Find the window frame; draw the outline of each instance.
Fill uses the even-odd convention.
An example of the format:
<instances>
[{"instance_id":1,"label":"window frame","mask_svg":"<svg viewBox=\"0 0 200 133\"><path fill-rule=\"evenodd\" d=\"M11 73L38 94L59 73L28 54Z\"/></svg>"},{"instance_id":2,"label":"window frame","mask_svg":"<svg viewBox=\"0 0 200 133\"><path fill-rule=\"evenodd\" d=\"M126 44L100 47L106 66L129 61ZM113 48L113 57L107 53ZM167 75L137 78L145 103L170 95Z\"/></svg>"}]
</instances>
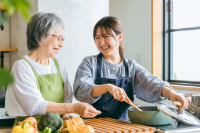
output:
<instances>
[{"instance_id":1,"label":"window frame","mask_svg":"<svg viewBox=\"0 0 200 133\"><path fill-rule=\"evenodd\" d=\"M163 31L162 35L163 43L163 63L162 61L163 67L163 76L162 74L163 80L164 80L172 84L182 85L191 86L200 86L200 81L195 81L177 80L171 80L171 78L169 77L173 76L173 74L171 70L170 70L173 66L173 57L172 53L173 49L172 45L172 37L171 33L173 32L180 31L195 30L200 29L200 26L198 27L185 28L177 29L171 29L172 21L172 15L173 15L171 10L173 9L173 5L172 4L173 0L163 0Z\"/></svg>"}]
</instances>

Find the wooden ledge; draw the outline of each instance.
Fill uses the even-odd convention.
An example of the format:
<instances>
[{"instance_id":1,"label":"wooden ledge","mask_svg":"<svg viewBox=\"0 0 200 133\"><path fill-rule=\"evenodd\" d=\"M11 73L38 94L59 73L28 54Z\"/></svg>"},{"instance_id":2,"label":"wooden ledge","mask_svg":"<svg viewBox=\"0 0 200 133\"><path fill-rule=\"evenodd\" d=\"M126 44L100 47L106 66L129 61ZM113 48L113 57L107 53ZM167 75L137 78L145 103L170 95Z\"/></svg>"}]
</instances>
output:
<instances>
[{"instance_id":1,"label":"wooden ledge","mask_svg":"<svg viewBox=\"0 0 200 133\"><path fill-rule=\"evenodd\" d=\"M0 48L0 51L6 51L4 52L10 51L8 52L14 51L12 52L17 51L19 50L16 48Z\"/></svg>"},{"instance_id":2,"label":"wooden ledge","mask_svg":"<svg viewBox=\"0 0 200 133\"><path fill-rule=\"evenodd\" d=\"M4 6L0 6L0 10L3 11L5 11L5 7Z\"/></svg>"},{"instance_id":3,"label":"wooden ledge","mask_svg":"<svg viewBox=\"0 0 200 133\"><path fill-rule=\"evenodd\" d=\"M170 86L176 90L180 90L191 91L199 91L200 93L200 87L194 86L186 86L180 85L170 84Z\"/></svg>"}]
</instances>

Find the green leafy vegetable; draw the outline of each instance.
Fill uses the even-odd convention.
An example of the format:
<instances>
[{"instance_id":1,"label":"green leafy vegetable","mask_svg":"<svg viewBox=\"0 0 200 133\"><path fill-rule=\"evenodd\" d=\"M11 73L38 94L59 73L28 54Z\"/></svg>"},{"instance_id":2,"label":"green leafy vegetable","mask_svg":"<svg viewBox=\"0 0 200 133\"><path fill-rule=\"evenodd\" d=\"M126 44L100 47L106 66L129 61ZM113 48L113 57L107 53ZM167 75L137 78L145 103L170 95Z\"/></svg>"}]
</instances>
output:
<instances>
[{"instance_id":1,"label":"green leafy vegetable","mask_svg":"<svg viewBox=\"0 0 200 133\"><path fill-rule=\"evenodd\" d=\"M50 112L46 113L48 114L42 116L39 123L38 124L38 129L41 131L46 128L48 127L51 131L51 132L55 132L59 129L60 129L63 123L63 121L59 114Z\"/></svg>"}]
</instances>

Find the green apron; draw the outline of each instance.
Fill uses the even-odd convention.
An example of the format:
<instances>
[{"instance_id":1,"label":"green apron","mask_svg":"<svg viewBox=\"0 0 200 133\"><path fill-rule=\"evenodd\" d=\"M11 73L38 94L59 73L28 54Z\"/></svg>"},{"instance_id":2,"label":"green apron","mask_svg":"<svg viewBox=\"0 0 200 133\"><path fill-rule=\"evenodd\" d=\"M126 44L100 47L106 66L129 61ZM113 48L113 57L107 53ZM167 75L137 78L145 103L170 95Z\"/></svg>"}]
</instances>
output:
<instances>
[{"instance_id":1,"label":"green apron","mask_svg":"<svg viewBox=\"0 0 200 133\"><path fill-rule=\"evenodd\" d=\"M52 58L55 64L57 69L57 73L50 74L44 75L39 75L27 59L23 58L21 59L24 59L30 65L34 73L36 78L37 86L41 93L43 98L47 101L59 103L64 103L64 83L61 75L59 66L57 60L54 58ZM19 125L18 124L18 122L21 121L21 122L30 116L26 116L24 117L16 117L15 121L13 126ZM37 122L38 124L42 115L35 115L31 117L33 117L36 118Z\"/></svg>"}]
</instances>

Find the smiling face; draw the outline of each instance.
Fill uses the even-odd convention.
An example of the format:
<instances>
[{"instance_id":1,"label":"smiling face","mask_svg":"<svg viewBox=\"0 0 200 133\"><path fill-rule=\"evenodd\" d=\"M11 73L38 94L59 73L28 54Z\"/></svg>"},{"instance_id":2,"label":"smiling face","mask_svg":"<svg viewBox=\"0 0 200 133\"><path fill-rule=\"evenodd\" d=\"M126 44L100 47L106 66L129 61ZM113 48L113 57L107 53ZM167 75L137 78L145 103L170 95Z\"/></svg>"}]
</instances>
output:
<instances>
[{"instance_id":1,"label":"smiling face","mask_svg":"<svg viewBox=\"0 0 200 133\"><path fill-rule=\"evenodd\" d=\"M51 58L56 57L57 54L61 47L63 47L63 43L62 41L60 42L58 41L58 37L63 37L63 29L62 27L58 25L58 26L55 27L53 32L49 37L46 42L42 42L40 43L40 47L37 49L40 49L40 51L44 52L48 58Z\"/></svg>"},{"instance_id":2,"label":"smiling face","mask_svg":"<svg viewBox=\"0 0 200 133\"><path fill-rule=\"evenodd\" d=\"M101 27L98 27L96 31L95 39L95 43L99 51L105 56L112 56L118 54L119 54L119 43L122 39L123 35L121 32L119 35L116 35L113 31L112 29L112 35L113 33L114 37L107 33L107 32L103 26L101 30Z\"/></svg>"}]
</instances>

